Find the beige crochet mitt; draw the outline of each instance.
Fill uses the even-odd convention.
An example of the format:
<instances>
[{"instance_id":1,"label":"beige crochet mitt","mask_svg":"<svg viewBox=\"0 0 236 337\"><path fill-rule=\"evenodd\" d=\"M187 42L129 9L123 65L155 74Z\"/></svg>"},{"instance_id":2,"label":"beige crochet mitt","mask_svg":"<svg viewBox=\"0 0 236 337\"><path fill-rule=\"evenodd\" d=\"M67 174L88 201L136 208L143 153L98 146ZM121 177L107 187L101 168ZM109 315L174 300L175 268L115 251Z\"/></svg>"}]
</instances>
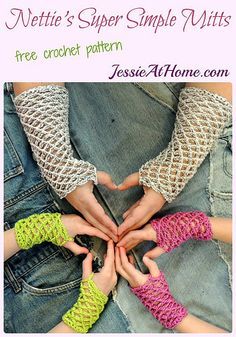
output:
<instances>
[{"instance_id":1,"label":"beige crochet mitt","mask_svg":"<svg viewBox=\"0 0 236 337\"><path fill-rule=\"evenodd\" d=\"M172 202L182 190L186 184L193 176L201 164L216 142L227 122L230 120L232 108L231 104L224 98L216 94L200 89L192 87L188 87L183 89L180 94L178 109L175 125L171 140L167 148L163 151L155 158L150 160L141 167L139 173L140 184L150 187L157 192L161 193L167 202Z\"/></svg>"},{"instance_id":2,"label":"beige crochet mitt","mask_svg":"<svg viewBox=\"0 0 236 337\"><path fill-rule=\"evenodd\" d=\"M15 106L32 149L35 158L41 170L42 174L61 199L74 190L77 186L82 185L91 180L97 183L96 168L88 162L81 160L74 159L70 139L68 121L68 116L69 106L68 93L67 89L61 86L51 85L39 86L28 90L22 93L15 98Z\"/></svg>"}]
</instances>

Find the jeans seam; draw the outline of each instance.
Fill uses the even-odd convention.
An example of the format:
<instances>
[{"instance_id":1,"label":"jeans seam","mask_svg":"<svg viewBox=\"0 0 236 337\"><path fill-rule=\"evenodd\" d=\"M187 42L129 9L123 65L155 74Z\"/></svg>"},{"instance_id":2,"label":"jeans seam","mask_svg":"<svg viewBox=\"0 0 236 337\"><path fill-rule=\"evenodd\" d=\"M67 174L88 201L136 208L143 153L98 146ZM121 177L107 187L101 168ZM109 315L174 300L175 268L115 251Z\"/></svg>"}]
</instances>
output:
<instances>
[{"instance_id":1,"label":"jeans seam","mask_svg":"<svg viewBox=\"0 0 236 337\"><path fill-rule=\"evenodd\" d=\"M42 289L38 289L34 287L29 285L26 281L22 280L21 281L22 285L22 289L26 290L26 291L35 296L45 296L52 295L65 292L65 291L74 289L78 287L80 285L82 277L80 277L75 280L67 283L63 285L53 287L49 288Z\"/></svg>"},{"instance_id":2,"label":"jeans seam","mask_svg":"<svg viewBox=\"0 0 236 337\"><path fill-rule=\"evenodd\" d=\"M150 92L146 90L138 83L133 83L135 86L141 90L147 95L157 102L171 110L171 112L173 112L176 116L176 110L171 106L165 102L161 99L156 97L150 93Z\"/></svg>"},{"instance_id":3,"label":"jeans seam","mask_svg":"<svg viewBox=\"0 0 236 337\"><path fill-rule=\"evenodd\" d=\"M32 187L26 191L16 197L10 199L4 202L4 208L7 208L28 197L36 192L38 192L42 190L46 187L47 187L47 183L46 182L42 182Z\"/></svg>"},{"instance_id":4,"label":"jeans seam","mask_svg":"<svg viewBox=\"0 0 236 337\"><path fill-rule=\"evenodd\" d=\"M60 253L58 249L57 251L54 252L47 257L46 257L42 260L39 262L35 264L30 268L26 271L19 275L16 279L18 281L20 281L21 278L25 276L32 271L37 267L43 264L56 255ZM4 286L4 289L8 288L10 285L11 284L6 284L8 285ZM10 268L9 268L10 270L12 269ZM14 274L12 271L11 272Z\"/></svg>"}]
</instances>

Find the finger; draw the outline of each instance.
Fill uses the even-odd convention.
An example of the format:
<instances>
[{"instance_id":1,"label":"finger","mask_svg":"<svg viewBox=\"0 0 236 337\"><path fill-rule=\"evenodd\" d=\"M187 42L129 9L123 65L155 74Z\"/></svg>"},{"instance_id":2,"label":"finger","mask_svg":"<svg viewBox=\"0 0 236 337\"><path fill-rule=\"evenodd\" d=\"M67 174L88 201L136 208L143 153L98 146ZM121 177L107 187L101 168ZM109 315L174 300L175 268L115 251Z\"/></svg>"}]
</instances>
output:
<instances>
[{"instance_id":1,"label":"finger","mask_svg":"<svg viewBox=\"0 0 236 337\"><path fill-rule=\"evenodd\" d=\"M124 219L130 214L132 210L138 206L140 202L140 198L139 200L135 202L136 203L132 205L123 215L123 219Z\"/></svg>"},{"instance_id":2,"label":"finger","mask_svg":"<svg viewBox=\"0 0 236 337\"><path fill-rule=\"evenodd\" d=\"M159 247L155 247L155 248L147 252L144 256L148 257L150 259L154 259L160 256L165 253L165 250L163 248Z\"/></svg>"},{"instance_id":3,"label":"finger","mask_svg":"<svg viewBox=\"0 0 236 337\"><path fill-rule=\"evenodd\" d=\"M150 274L154 277L155 277L159 276L160 272L157 265L154 261L150 259L146 256L144 256L143 259L144 264L146 265L149 270Z\"/></svg>"},{"instance_id":4,"label":"finger","mask_svg":"<svg viewBox=\"0 0 236 337\"><path fill-rule=\"evenodd\" d=\"M70 241L67 242L62 246L70 250L74 255L87 254L88 254L89 250L87 248L79 246L79 245L74 242Z\"/></svg>"},{"instance_id":5,"label":"finger","mask_svg":"<svg viewBox=\"0 0 236 337\"><path fill-rule=\"evenodd\" d=\"M115 224L109 217L105 212L102 207L98 202L93 194L90 194L87 200L86 209L87 212L89 212L89 214L101 224L110 230L115 235L117 235L117 227Z\"/></svg>"},{"instance_id":6,"label":"finger","mask_svg":"<svg viewBox=\"0 0 236 337\"><path fill-rule=\"evenodd\" d=\"M139 231L132 231L127 234L120 240L119 241L117 244L118 247L122 247L126 248L127 246L131 244L132 241L136 241L141 239L142 237L142 235L141 230Z\"/></svg>"},{"instance_id":7,"label":"finger","mask_svg":"<svg viewBox=\"0 0 236 337\"><path fill-rule=\"evenodd\" d=\"M135 261L133 255L129 255L128 258L129 262L134 266L135 266Z\"/></svg>"},{"instance_id":8,"label":"finger","mask_svg":"<svg viewBox=\"0 0 236 337\"><path fill-rule=\"evenodd\" d=\"M122 267L121 262L119 249L116 246L115 251L115 267L117 272L124 278L129 282L129 277L127 273L126 273Z\"/></svg>"},{"instance_id":9,"label":"finger","mask_svg":"<svg viewBox=\"0 0 236 337\"><path fill-rule=\"evenodd\" d=\"M92 225L86 225L86 227L81 227L80 225L80 229L78 234L85 234L91 236L95 236L100 238L106 241L109 241L109 236L104 233L100 230L96 228L91 226Z\"/></svg>"},{"instance_id":10,"label":"finger","mask_svg":"<svg viewBox=\"0 0 236 337\"><path fill-rule=\"evenodd\" d=\"M127 275L132 277L132 275L136 272L137 272L136 268L130 263L126 254L126 252L124 248L122 247L119 248L120 253L121 265Z\"/></svg>"},{"instance_id":11,"label":"finger","mask_svg":"<svg viewBox=\"0 0 236 337\"><path fill-rule=\"evenodd\" d=\"M115 242L119 241L118 240L118 236L114 234L113 233L113 232L106 227L104 226L100 223L94 218L91 215L91 214L86 211L84 211L83 214L87 221L93 226L97 228L101 231L105 233L110 238Z\"/></svg>"},{"instance_id":12,"label":"finger","mask_svg":"<svg viewBox=\"0 0 236 337\"><path fill-rule=\"evenodd\" d=\"M140 226L145 223L145 220L149 211L148 207L145 205L139 205L139 206L135 208L131 214L125 219L123 223L119 226L118 231L118 236L121 236L125 231L129 230L133 227L137 228L137 223L141 225Z\"/></svg>"},{"instance_id":13,"label":"finger","mask_svg":"<svg viewBox=\"0 0 236 337\"><path fill-rule=\"evenodd\" d=\"M83 273L82 278L84 279L88 277L92 272L92 265L93 257L91 253L88 253L86 258L83 261Z\"/></svg>"},{"instance_id":14,"label":"finger","mask_svg":"<svg viewBox=\"0 0 236 337\"><path fill-rule=\"evenodd\" d=\"M104 266L105 269L109 269L114 268L115 264L114 263L114 244L112 240L110 240L109 242L108 240L107 248L107 252L105 261Z\"/></svg>"},{"instance_id":15,"label":"finger","mask_svg":"<svg viewBox=\"0 0 236 337\"><path fill-rule=\"evenodd\" d=\"M110 175L107 173L103 171L98 171L100 172L97 172L98 183L105 186L111 190L116 190L117 188L117 186L113 181Z\"/></svg>"},{"instance_id":16,"label":"finger","mask_svg":"<svg viewBox=\"0 0 236 337\"><path fill-rule=\"evenodd\" d=\"M139 244L142 240L132 240L131 242L127 244L128 245L123 248L125 248L127 252L131 250Z\"/></svg>"},{"instance_id":17,"label":"finger","mask_svg":"<svg viewBox=\"0 0 236 337\"><path fill-rule=\"evenodd\" d=\"M139 185L139 173L137 172L135 173L134 173L125 178L125 179L118 187L119 190L122 191L129 189L131 187Z\"/></svg>"}]
</instances>

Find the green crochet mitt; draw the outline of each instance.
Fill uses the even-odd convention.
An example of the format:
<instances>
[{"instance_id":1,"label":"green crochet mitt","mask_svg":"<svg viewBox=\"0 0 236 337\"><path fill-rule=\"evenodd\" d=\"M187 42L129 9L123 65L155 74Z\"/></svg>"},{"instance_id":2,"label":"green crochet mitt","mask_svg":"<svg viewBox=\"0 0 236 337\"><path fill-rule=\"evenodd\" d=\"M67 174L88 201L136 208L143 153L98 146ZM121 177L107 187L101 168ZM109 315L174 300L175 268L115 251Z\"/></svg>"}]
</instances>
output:
<instances>
[{"instance_id":1,"label":"green crochet mitt","mask_svg":"<svg viewBox=\"0 0 236 337\"><path fill-rule=\"evenodd\" d=\"M62 318L65 324L70 327L78 333L86 333L98 319L100 315L104 308L104 307L108 300L108 298L96 285L92 279L94 274L93 273L86 279L82 280L80 288L80 293L79 297L77 301L73 306Z\"/></svg>"},{"instance_id":2,"label":"green crochet mitt","mask_svg":"<svg viewBox=\"0 0 236 337\"><path fill-rule=\"evenodd\" d=\"M62 222L60 213L44 213L40 214L36 214L32 215L27 218L19 220L15 225L16 240L18 244L21 249L28 249L32 247L37 244L47 241L59 246L63 245L68 241L73 241L73 239L68 235L67 231Z\"/></svg>"}]
</instances>

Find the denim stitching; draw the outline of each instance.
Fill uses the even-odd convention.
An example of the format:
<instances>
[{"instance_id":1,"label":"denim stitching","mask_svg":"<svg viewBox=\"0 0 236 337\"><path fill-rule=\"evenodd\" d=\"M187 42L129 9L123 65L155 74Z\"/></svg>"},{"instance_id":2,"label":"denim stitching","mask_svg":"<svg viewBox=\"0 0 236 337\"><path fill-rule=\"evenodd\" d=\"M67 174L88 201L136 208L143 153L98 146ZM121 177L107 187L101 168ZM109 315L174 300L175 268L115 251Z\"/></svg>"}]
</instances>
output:
<instances>
[{"instance_id":1,"label":"denim stitching","mask_svg":"<svg viewBox=\"0 0 236 337\"><path fill-rule=\"evenodd\" d=\"M42 182L38 184L29 189L16 197L10 199L4 202L4 208L7 208L13 205L29 196L33 194L35 193L33 192L38 192L42 190L46 187L47 187L47 183L46 182Z\"/></svg>"}]
</instances>

